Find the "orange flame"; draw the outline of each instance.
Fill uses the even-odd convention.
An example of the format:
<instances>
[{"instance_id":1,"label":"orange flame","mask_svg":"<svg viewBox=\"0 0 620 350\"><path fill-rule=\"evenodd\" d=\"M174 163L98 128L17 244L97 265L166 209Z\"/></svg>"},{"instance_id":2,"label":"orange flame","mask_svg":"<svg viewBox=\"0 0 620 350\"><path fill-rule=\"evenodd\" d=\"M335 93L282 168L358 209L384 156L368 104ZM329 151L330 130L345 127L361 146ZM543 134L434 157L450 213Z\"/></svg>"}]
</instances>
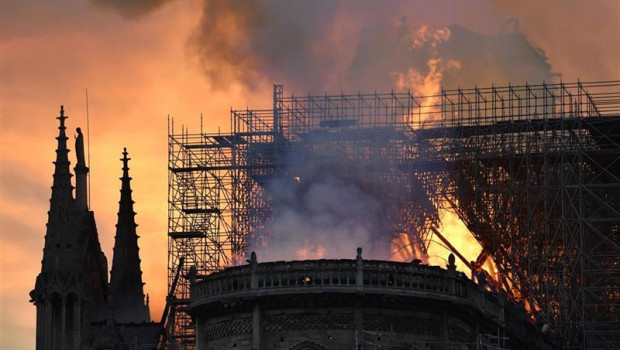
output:
<instances>
[{"instance_id":1,"label":"orange flame","mask_svg":"<svg viewBox=\"0 0 620 350\"><path fill-rule=\"evenodd\" d=\"M406 72L394 72L396 90L403 91L409 90L416 97L418 97L419 107L419 122L421 123L438 119L434 114L440 112L440 98L442 78L445 71L460 69L461 65L459 61L451 59L444 60L438 56L437 45L448 40L451 34L450 29L446 27L434 29L431 29L427 26L422 26L416 29L412 29L409 34L411 42L411 49L416 49L428 44L430 49L431 57L426 63L428 69L428 73L424 74L417 69L412 67Z\"/></svg>"},{"instance_id":2,"label":"orange flame","mask_svg":"<svg viewBox=\"0 0 620 350\"><path fill-rule=\"evenodd\" d=\"M391 260L394 261L406 262L410 262L416 259L420 259L424 262L427 262L427 257L422 248L421 242L417 241L411 241L409 235L403 232L396 237L392 239L391 246Z\"/></svg>"},{"instance_id":3,"label":"orange flame","mask_svg":"<svg viewBox=\"0 0 620 350\"><path fill-rule=\"evenodd\" d=\"M327 253L327 249L322 245L307 244L302 248L296 249L296 255L299 260L318 259L324 259Z\"/></svg>"},{"instance_id":4,"label":"orange flame","mask_svg":"<svg viewBox=\"0 0 620 350\"><path fill-rule=\"evenodd\" d=\"M452 211L440 209L441 224L438 230L468 261L475 261L482 249L480 245L456 213ZM427 249L429 256L429 263L436 265L444 265L446 259L450 252L450 250L438 240L432 238ZM471 272L465 264L456 260L457 270L464 272L468 274Z\"/></svg>"}]
</instances>

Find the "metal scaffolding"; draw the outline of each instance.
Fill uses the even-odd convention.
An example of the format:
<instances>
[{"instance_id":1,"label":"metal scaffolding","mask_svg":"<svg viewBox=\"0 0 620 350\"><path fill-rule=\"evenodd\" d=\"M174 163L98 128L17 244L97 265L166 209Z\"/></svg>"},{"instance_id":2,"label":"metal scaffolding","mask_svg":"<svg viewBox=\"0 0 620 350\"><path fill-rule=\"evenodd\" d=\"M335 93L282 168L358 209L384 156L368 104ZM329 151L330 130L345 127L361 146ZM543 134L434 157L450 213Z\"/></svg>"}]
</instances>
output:
<instances>
[{"instance_id":1,"label":"metal scaffolding","mask_svg":"<svg viewBox=\"0 0 620 350\"><path fill-rule=\"evenodd\" d=\"M230 133L176 133L169 129L169 283L172 287L182 257L182 276L194 265L201 276L245 261L248 245L269 245L268 223L279 214L273 210L271 189L303 185L308 178L299 179L304 161L318 159L323 166L382 202L382 226L369 249L380 253L390 250L390 242L405 237L407 242L419 242L419 250L424 254L440 225L440 209L455 211L484 249L476 261L464 263L476 270L490 257L498 268L495 285L531 310L533 319L556 336L565 349L620 349L620 81L548 84L450 90L434 96L415 97L408 93L367 94L283 97L282 86L274 86L273 110L232 110ZM171 337L191 348L195 339L191 318L185 313L189 298L189 281L182 277L175 286L169 323Z\"/></svg>"}]
</instances>

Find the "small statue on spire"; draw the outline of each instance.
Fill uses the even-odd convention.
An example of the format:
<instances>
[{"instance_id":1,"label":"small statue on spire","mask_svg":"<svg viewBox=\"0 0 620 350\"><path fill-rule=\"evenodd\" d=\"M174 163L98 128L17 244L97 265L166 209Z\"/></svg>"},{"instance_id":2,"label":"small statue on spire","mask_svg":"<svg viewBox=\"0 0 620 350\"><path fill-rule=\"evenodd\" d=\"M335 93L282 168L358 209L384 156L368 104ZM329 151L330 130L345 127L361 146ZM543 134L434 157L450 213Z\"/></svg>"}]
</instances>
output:
<instances>
[{"instance_id":1,"label":"small statue on spire","mask_svg":"<svg viewBox=\"0 0 620 350\"><path fill-rule=\"evenodd\" d=\"M85 161L84 146L83 135L80 128L79 127L75 130L77 131L77 135L75 137L75 143L77 162L76 167L80 167L81 166L85 167ZM62 114L62 110L61 108L61 112Z\"/></svg>"}]
</instances>

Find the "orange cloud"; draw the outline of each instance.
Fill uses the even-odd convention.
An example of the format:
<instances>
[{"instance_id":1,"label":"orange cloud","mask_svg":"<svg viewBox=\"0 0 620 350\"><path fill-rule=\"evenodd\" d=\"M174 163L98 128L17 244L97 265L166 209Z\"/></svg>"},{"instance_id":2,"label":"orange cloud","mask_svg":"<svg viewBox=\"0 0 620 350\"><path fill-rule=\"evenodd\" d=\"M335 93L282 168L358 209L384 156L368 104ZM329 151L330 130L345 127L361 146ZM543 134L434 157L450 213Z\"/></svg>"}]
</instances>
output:
<instances>
[{"instance_id":1,"label":"orange cloud","mask_svg":"<svg viewBox=\"0 0 620 350\"><path fill-rule=\"evenodd\" d=\"M132 160L130 164L137 222L146 293L150 293L152 318L159 321L164 304L167 285L167 115L183 116L194 130L198 129L200 112L204 112L205 128L228 125L229 108L242 91L233 85L230 90L207 93L210 89L186 54L186 37L196 20L191 3L177 2L164 13L156 13L140 22L127 22L71 2L57 4L65 9L62 20L37 14L30 29L12 23L33 18L10 18L4 23L0 49L3 53L0 69L0 110L2 127L0 165L1 192L0 283L0 343L8 348L22 350L34 348L35 308L27 301L40 267L55 153L59 105L64 104L68 116L68 133L72 136L76 127L86 128L85 88L88 88L90 113L91 207L95 212L102 247L110 262L119 200L122 149L127 146ZM73 150L69 156L75 166ZM55 9L52 14L61 15Z\"/></svg>"}]
</instances>

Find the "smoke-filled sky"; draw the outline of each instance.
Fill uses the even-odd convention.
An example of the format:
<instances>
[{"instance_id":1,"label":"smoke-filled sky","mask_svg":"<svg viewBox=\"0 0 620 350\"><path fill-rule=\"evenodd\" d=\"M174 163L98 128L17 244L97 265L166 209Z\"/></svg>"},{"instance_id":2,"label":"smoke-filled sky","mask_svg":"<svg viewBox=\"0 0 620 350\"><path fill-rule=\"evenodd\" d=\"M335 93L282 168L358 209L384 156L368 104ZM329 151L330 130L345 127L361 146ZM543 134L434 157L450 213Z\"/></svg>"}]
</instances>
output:
<instances>
[{"instance_id":1,"label":"smoke-filled sky","mask_svg":"<svg viewBox=\"0 0 620 350\"><path fill-rule=\"evenodd\" d=\"M227 130L230 107L270 107L272 82L285 84L285 94L402 89L425 93L421 85L436 88L442 84L450 86L531 81L543 75L541 79L586 80L607 80L620 78L620 2L614 0L580 1L571 0L523 1L494 0L408 1L386 0L294 1L150 0L0 0L0 113L2 126L0 164L0 343L3 349L34 349L35 309L27 300L40 267L55 153L59 105L66 106L68 131L87 127L85 89L89 96L90 131L91 207L95 212L102 247L110 262L120 185L122 148L126 146L132 159L130 164L146 291L151 297L153 318L157 320L161 314L166 287L167 116L174 117L177 131L184 125L197 132L202 112L205 131ZM521 50L524 39L542 51ZM562 76L541 74L546 70ZM547 60L536 60L543 52Z\"/></svg>"}]
</instances>

